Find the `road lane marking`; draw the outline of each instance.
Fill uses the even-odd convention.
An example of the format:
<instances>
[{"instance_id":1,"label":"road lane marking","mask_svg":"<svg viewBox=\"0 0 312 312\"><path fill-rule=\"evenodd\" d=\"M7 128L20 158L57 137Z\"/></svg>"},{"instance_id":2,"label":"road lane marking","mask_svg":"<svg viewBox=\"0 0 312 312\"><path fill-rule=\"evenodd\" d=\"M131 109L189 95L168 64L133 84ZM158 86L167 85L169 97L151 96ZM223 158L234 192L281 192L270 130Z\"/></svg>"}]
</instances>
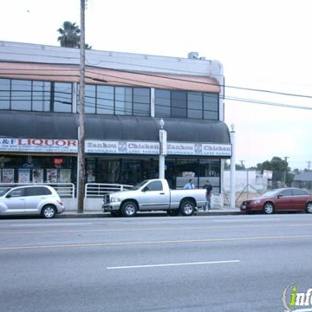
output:
<instances>
[{"instance_id":1,"label":"road lane marking","mask_svg":"<svg viewBox=\"0 0 312 312\"><path fill-rule=\"evenodd\" d=\"M312 235L295 235L293 236L278 236L240 237L217 238L205 239L166 240L150 241L139 241L117 242L111 242L89 243L61 244L49 245L44 245L14 246L4 246L0 247L0 251L17 250L55 249L60 248L66 248L89 247L99 247L124 246L147 245L151 245L160 244L158 245L167 244L178 244L201 243L228 242L238 241L267 240L277 240L300 239L312 239Z\"/></svg>"},{"instance_id":2,"label":"road lane marking","mask_svg":"<svg viewBox=\"0 0 312 312\"><path fill-rule=\"evenodd\" d=\"M176 263L151 264L145 265L121 266L111 267L106 267L107 270L111 270L130 269L147 268L164 267L183 266L205 265L214 264L220 264L235 263L239 263L242 261L238 260L218 260L220 261L216 261L196 262Z\"/></svg>"},{"instance_id":3,"label":"road lane marking","mask_svg":"<svg viewBox=\"0 0 312 312\"><path fill-rule=\"evenodd\" d=\"M77 233L81 234L86 233L103 233L126 232L136 232L167 231L185 231L190 230L194 231L207 230L223 229L224 228L229 229L229 228L233 229L252 228L262 228L280 227L284 228L287 226L291 227L312 226L312 222L308 223L288 224L290 223L282 224L268 224L270 225L262 224L258 224L242 225L238 224L214 225L210 224L206 226L200 226L176 227L167 227L131 228L126 227L117 229L115 228L85 229L68 229L62 230L58 229L52 230L46 230L44 231L45 234L64 233ZM16 232L10 228L0 228L0 234L21 235L25 235L42 234L43 232L38 230L32 230L20 232ZM71 223L67 225L72 225ZM23 227L18 227L21 229Z\"/></svg>"}]
</instances>

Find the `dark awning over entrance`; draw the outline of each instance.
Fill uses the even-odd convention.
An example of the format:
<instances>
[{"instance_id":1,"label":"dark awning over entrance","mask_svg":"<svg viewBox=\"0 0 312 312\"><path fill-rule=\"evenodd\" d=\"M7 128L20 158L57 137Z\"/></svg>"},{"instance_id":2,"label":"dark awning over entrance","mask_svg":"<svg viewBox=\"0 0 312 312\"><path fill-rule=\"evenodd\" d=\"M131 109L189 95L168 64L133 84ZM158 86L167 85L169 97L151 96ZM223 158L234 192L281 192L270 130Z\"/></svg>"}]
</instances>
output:
<instances>
[{"instance_id":1,"label":"dark awning over entrance","mask_svg":"<svg viewBox=\"0 0 312 312\"><path fill-rule=\"evenodd\" d=\"M73 139L77 139L78 119L78 114L54 113L38 113L16 112L1 112L0 117L0 137L21 138ZM91 115L85 114L85 138L88 140L120 140L159 141L159 118L145 117L97 115ZM200 142L224 144L230 144L230 136L228 128L224 122L218 121L213 121L189 119L182 120L176 119L164 119L165 123L164 129L167 131L168 141L175 142Z\"/></svg>"}]
</instances>

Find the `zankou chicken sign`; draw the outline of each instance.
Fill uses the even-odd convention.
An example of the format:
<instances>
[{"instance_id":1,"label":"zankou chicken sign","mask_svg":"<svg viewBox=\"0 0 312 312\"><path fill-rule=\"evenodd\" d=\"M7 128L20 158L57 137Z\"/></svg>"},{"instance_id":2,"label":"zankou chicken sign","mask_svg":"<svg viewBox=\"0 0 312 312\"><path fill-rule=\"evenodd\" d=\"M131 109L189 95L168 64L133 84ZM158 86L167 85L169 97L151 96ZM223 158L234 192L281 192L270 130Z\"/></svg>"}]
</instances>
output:
<instances>
[{"instance_id":1,"label":"zankou chicken sign","mask_svg":"<svg viewBox=\"0 0 312 312\"><path fill-rule=\"evenodd\" d=\"M74 154L78 153L78 140L62 139L34 139L4 138L0 138L0 152L16 152L53 153L65 153ZM85 153L108 154L140 154L159 155L160 150L160 146L159 142L143 141L113 141L91 140L86 140L85 145ZM167 142L166 151L168 155L221 156L231 156L231 144L225 144L203 143L171 142Z\"/></svg>"}]
</instances>

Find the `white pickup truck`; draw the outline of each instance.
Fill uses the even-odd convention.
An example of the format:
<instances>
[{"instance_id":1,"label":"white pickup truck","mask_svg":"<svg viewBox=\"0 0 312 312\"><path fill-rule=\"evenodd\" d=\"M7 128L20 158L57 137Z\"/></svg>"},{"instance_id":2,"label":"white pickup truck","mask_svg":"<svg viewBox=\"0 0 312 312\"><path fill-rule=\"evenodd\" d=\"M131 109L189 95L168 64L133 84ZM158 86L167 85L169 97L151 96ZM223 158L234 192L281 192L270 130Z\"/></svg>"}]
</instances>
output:
<instances>
[{"instance_id":1,"label":"white pickup truck","mask_svg":"<svg viewBox=\"0 0 312 312\"><path fill-rule=\"evenodd\" d=\"M150 180L145 180L132 188L130 190L117 192L110 194L105 194L102 207L103 212L110 212L112 216L123 216L128 217L135 216L138 211L166 211L171 216L176 216L180 214L184 216L190 216L194 214L196 208L200 208L204 206L206 201L206 189L189 189L171 190L166 179L152 179Z\"/></svg>"}]
</instances>

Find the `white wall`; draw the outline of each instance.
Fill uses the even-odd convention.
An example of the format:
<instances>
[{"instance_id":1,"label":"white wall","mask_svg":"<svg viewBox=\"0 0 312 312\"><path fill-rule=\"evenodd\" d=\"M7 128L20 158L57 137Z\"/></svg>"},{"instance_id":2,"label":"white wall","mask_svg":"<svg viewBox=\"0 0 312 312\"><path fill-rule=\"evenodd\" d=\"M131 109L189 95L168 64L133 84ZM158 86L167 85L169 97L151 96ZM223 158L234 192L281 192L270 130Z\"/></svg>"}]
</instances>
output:
<instances>
[{"instance_id":1,"label":"white wall","mask_svg":"<svg viewBox=\"0 0 312 312\"><path fill-rule=\"evenodd\" d=\"M262 174L255 170L237 170L235 174L235 181L236 179L235 188L236 192L240 192L244 190L246 188L247 190L247 184L248 186L248 191L252 193L253 192L257 193L256 192L258 191L262 193L266 191L267 189L267 178L262 176ZM228 192L230 191L230 170L224 170L224 172L223 191Z\"/></svg>"}]
</instances>

